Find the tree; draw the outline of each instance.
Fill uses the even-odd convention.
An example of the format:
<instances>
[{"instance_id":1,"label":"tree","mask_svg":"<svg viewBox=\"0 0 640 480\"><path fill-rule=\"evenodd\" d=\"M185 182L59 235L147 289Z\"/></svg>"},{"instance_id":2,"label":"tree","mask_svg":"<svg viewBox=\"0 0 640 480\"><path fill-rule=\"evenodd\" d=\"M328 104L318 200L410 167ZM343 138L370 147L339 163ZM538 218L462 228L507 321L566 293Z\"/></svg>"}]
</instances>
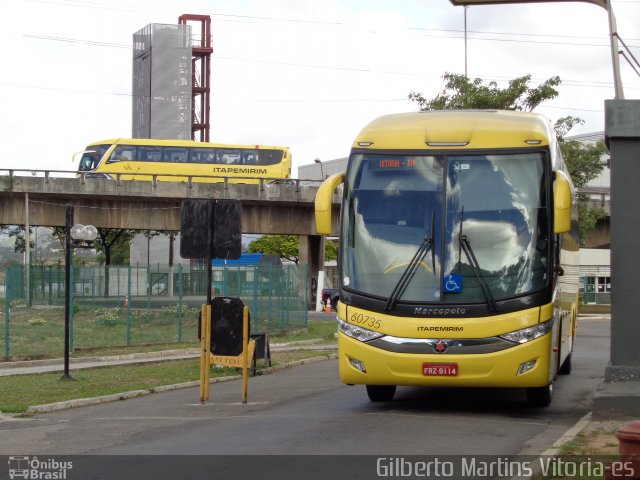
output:
<instances>
[{"instance_id":1,"label":"tree","mask_svg":"<svg viewBox=\"0 0 640 480\"><path fill-rule=\"evenodd\" d=\"M251 242L247 247L248 252L253 253L260 253L276 255L283 259L294 262L297 265L299 258L299 240L298 236L292 235L265 235ZM335 260L337 257L336 245L332 242L325 242L325 260Z\"/></svg>"},{"instance_id":2,"label":"tree","mask_svg":"<svg viewBox=\"0 0 640 480\"><path fill-rule=\"evenodd\" d=\"M104 264L108 266L113 264L122 265L128 265L129 261L129 251L130 243L136 233L136 230L103 228L98 228L98 236L94 243L94 249L104 256Z\"/></svg>"},{"instance_id":3,"label":"tree","mask_svg":"<svg viewBox=\"0 0 640 480\"><path fill-rule=\"evenodd\" d=\"M25 253L26 245L25 233L25 229L24 225L6 225L2 227L1 232L6 234L11 238L15 238L14 249L14 253ZM30 240L29 245L30 249L34 247L34 242ZM31 235L31 229L30 227L29 238Z\"/></svg>"},{"instance_id":4,"label":"tree","mask_svg":"<svg viewBox=\"0 0 640 480\"><path fill-rule=\"evenodd\" d=\"M130 242L135 234L135 230L102 228L98 228L98 236L94 242L94 248L104 256L105 272L105 282L104 295L109 296L109 267L114 263L124 265L129 263L129 248Z\"/></svg>"},{"instance_id":5,"label":"tree","mask_svg":"<svg viewBox=\"0 0 640 480\"><path fill-rule=\"evenodd\" d=\"M114 264L119 265L128 265L129 261L129 248L131 240L137 232L135 230L102 228L97 228L98 235L92 246L100 255L105 266L105 280L104 295L109 296L109 279L110 281L109 269L110 265ZM63 248L65 248L65 227L53 227L53 236L58 239Z\"/></svg>"},{"instance_id":6,"label":"tree","mask_svg":"<svg viewBox=\"0 0 640 480\"><path fill-rule=\"evenodd\" d=\"M299 258L299 241L297 236L293 235L264 235L258 239L250 242L247 248L248 252L253 253L260 253L276 255L283 259L294 262L297 265Z\"/></svg>"},{"instance_id":7,"label":"tree","mask_svg":"<svg viewBox=\"0 0 640 480\"><path fill-rule=\"evenodd\" d=\"M29 238L30 260L32 265L43 266L50 260L52 255L51 246L47 242L42 240L42 238L47 238L47 228L43 231L37 226L29 226ZM26 249L26 242L25 229L24 225L4 225L0 227L0 234L6 235L10 238L14 238L14 242L13 249L15 253L24 254ZM42 233L40 239L38 239L38 232Z\"/></svg>"},{"instance_id":8,"label":"tree","mask_svg":"<svg viewBox=\"0 0 640 480\"><path fill-rule=\"evenodd\" d=\"M421 93L411 92L407 98L417 103L422 111L430 110L461 109L499 109L508 110L531 111L544 101L555 98L559 92L554 88L562 82L559 77L552 77L535 88L531 88L526 85L532 79L530 74L510 81L508 87L503 89L499 88L496 82L492 81L485 85L482 79L478 78L472 80L461 74L444 73L443 77L445 81L444 90L433 99L427 101Z\"/></svg>"},{"instance_id":9,"label":"tree","mask_svg":"<svg viewBox=\"0 0 640 480\"><path fill-rule=\"evenodd\" d=\"M337 258L337 244L331 241L325 241L325 260L332 261L336 260Z\"/></svg>"},{"instance_id":10,"label":"tree","mask_svg":"<svg viewBox=\"0 0 640 480\"><path fill-rule=\"evenodd\" d=\"M566 141L560 139L560 147L566 162L569 171L575 186L579 190L584 187L592 180L596 178L601 172L604 166L601 158L607 153L607 148L604 142L600 140L594 144L584 144L574 140ZM579 202L578 206L579 226L579 237L581 246L585 245L588 233L595 229L598 220L605 218L607 213L604 209L598 208L589 208L585 203L590 199L586 193L579 191L577 198Z\"/></svg>"},{"instance_id":11,"label":"tree","mask_svg":"<svg viewBox=\"0 0 640 480\"><path fill-rule=\"evenodd\" d=\"M443 77L445 81L445 86L442 92L429 101L420 93L410 92L408 98L417 103L421 111L449 109L496 109L526 111L532 111L544 101L554 99L558 94L556 87L562 82L558 76L552 77L535 88L531 88L526 85L531 79L531 74L511 80L506 88L502 89L493 81L485 85L482 79L478 78L471 80L460 74L445 73ZM585 122L577 117L568 116L557 119L553 127L575 187L581 188L598 176L604 167L601 158L607 151L603 142L599 142L594 145L586 145L576 141L565 141L564 137L575 126ZM588 232L594 229L597 220L607 215L603 209L591 209L584 205L579 205L580 243L584 244ZM584 194L579 194L578 199L583 202L589 198Z\"/></svg>"}]
</instances>

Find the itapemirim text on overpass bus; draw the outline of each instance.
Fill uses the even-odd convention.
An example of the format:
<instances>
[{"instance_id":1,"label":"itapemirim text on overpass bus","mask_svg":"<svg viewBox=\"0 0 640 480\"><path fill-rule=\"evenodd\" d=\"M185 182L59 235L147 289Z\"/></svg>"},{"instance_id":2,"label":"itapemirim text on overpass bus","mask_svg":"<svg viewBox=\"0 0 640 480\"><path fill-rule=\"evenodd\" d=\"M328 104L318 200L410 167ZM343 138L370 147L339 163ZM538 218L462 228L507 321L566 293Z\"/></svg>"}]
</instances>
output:
<instances>
[{"instance_id":1,"label":"itapemirim text on overpass bus","mask_svg":"<svg viewBox=\"0 0 640 480\"><path fill-rule=\"evenodd\" d=\"M186 181L190 175L193 182L222 182L226 176L233 183L258 183L260 179L280 179L291 178L291 154L288 147L281 147L254 145L230 145L198 142L186 140L136 139L112 139L95 142L88 145L85 150L74 155L74 159L81 154L78 172L87 176L114 178L118 175L121 180L151 180L155 174L156 179L162 181Z\"/></svg>"},{"instance_id":2,"label":"itapemirim text on overpass bus","mask_svg":"<svg viewBox=\"0 0 640 480\"><path fill-rule=\"evenodd\" d=\"M398 386L463 387L523 387L531 405L546 406L551 402L553 381L558 373L570 373L577 313L579 248L577 238L577 214L572 184L550 124L543 116L527 112L479 111L435 111L388 115L374 120L363 129L353 144L345 174L332 175L321 185L316 197L316 224L318 233L331 234L331 206L334 190L343 183L339 263L340 300L337 313L340 378L345 384L364 384L371 401L391 401Z\"/></svg>"}]
</instances>

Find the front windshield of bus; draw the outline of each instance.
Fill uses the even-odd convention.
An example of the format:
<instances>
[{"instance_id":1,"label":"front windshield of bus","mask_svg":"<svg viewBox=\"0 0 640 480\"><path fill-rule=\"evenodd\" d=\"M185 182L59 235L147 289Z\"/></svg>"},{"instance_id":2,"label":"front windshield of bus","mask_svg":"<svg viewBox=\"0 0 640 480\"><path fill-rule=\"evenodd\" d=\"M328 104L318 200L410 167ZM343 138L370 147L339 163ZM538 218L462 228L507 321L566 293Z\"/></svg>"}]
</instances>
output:
<instances>
[{"instance_id":1,"label":"front windshield of bus","mask_svg":"<svg viewBox=\"0 0 640 480\"><path fill-rule=\"evenodd\" d=\"M105 145L91 145L86 148L80 160L78 171L90 171L95 170L98 166L102 157L111 146L109 143Z\"/></svg>"},{"instance_id":2,"label":"front windshield of bus","mask_svg":"<svg viewBox=\"0 0 640 480\"><path fill-rule=\"evenodd\" d=\"M543 153L524 154L459 155L453 156L354 154L351 158L343 209L342 280L343 287L362 294L403 302L488 303L542 289L548 282L549 226L546 171Z\"/></svg>"}]
</instances>

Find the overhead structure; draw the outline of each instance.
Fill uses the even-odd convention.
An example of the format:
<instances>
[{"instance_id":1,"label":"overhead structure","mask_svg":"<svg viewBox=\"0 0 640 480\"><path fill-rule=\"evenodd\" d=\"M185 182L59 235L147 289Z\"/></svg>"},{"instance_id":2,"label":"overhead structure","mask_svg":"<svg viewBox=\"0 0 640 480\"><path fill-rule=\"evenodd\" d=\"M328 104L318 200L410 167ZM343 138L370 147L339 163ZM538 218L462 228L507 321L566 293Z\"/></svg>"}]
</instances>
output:
<instances>
[{"instance_id":1,"label":"overhead structure","mask_svg":"<svg viewBox=\"0 0 640 480\"><path fill-rule=\"evenodd\" d=\"M210 130L210 62L213 51L211 44L211 20L209 15L184 14L179 17L179 25L190 25L192 34L191 44L192 48L191 71L192 75L191 118L191 139L208 143Z\"/></svg>"},{"instance_id":2,"label":"overhead structure","mask_svg":"<svg viewBox=\"0 0 640 480\"><path fill-rule=\"evenodd\" d=\"M636 65L640 65L626 45L622 42L623 46L629 54L630 58L623 51L619 50L619 45L618 40L621 40L617 32L617 26L615 17L612 9L611 0L449 0L454 5L462 6L483 5L495 5L525 3L539 3L565 1L569 1L589 3L597 5L607 10L610 35L610 42L613 72L615 95L615 99L624 99L623 87L620 74L619 55L623 55L630 64L637 74Z\"/></svg>"}]
</instances>

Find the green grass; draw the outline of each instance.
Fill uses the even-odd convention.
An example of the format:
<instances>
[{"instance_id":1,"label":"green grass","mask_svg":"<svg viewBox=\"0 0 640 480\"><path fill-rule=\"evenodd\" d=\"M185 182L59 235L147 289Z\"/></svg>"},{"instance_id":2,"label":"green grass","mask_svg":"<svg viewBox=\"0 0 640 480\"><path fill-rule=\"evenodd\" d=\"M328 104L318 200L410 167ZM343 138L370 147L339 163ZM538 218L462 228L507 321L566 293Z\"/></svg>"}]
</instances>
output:
<instances>
[{"instance_id":1,"label":"green grass","mask_svg":"<svg viewBox=\"0 0 640 480\"><path fill-rule=\"evenodd\" d=\"M336 342L335 334L337 331L336 321L321 322L315 321L309 321L306 329L297 329L285 334L275 335L269 335L270 343L281 343L295 341L300 341L314 339L321 339L327 342Z\"/></svg>"},{"instance_id":2,"label":"green grass","mask_svg":"<svg viewBox=\"0 0 640 480\"><path fill-rule=\"evenodd\" d=\"M199 308L183 306L183 319L179 326L178 305L174 304L157 309L133 309L130 316L127 308L80 307L75 309L73 317L73 356L109 355L132 352L194 347L198 345L197 334L198 317ZM9 318L9 355L13 360L60 357L64 349L64 309L60 307L30 308L15 302L11 306ZM283 335L269 334L273 338L279 338L283 336L288 339L320 338L308 322L308 329L295 329ZM5 348L5 329L3 324L0 328L0 356L4 356ZM268 329L270 324L274 326L280 322L263 321L259 326L260 330ZM335 332L335 322L317 322L327 326ZM328 338L328 329L321 338Z\"/></svg>"},{"instance_id":3,"label":"green grass","mask_svg":"<svg viewBox=\"0 0 640 480\"><path fill-rule=\"evenodd\" d=\"M0 412L9 413L21 413L26 411L28 406L59 402L60 401L100 396L134 390L147 390L159 386L198 380L200 375L199 359L173 360L154 363L75 370L71 372L75 381L60 381L61 372L0 377ZM269 337L270 344L316 339L329 343L335 343L336 322L309 322L307 330L292 332L287 335L273 335ZM160 351L170 349L199 346L198 341L180 344L173 343L126 347L91 348L85 351L75 352L73 356L100 356L119 355L136 352ZM331 354L336 350L297 350L285 352L272 352L272 364L276 364ZM238 370L213 368L211 372L212 377L238 374Z\"/></svg>"},{"instance_id":4,"label":"green grass","mask_svg":"<svg viewBox=\"0 0 640 480\"><path fill-rule=\"evenodd\" d=\"M73 353L72 357L77 358L85 357L104 356L125 355L131 353L151 352L167 350L191 348L199 348L200 344L196 338L194 341L177 343L161 343L141 345L85 348L77 348ZM306 329L299 329L286 333L288 334L269 335L269 340L270 344L294 342L315 339L319 339L327 343L336 343L335 334L337 330L335 322L321 322L309 321Z\"/></svg>"},{"instance_id":5,"label":"green grass","mask_svg":"<svg viewBox=\"0 0 640 480\"><path fill-rule=\"evenodd\" d=\"M588 480L601 480L604 476L604 467L610 465L612 461L619 461L617 440L615 441L614 431L609 422L592 422L574 437L563 444L557 457L556 468L544 479L563 480L575 479ZM542 474L534 477L535 480L543 480Z\"/></svg>"},{"instance_id":6,"label":"green grass","mask_svg":"<svg viewBox=\"0 0 640 480\"><path fill-rule=\"evenodd\" d=\"M155 343L168 343L193 342L197 341L197 309L187 307L183 308L183 318L180 326L176 304L155 310L132 310L130 321L127 308L76 308L73 317L73 348L79 350L106 347L117 347ZM11 357L45 358L55 356L64 351L64 309L60 307L31 308L15 303L10 309L9 326L9 345ZM4 349L4 327L2 329L2 349Z\"/></svg>"},{"instance_id":7,"label":"green grass","mask_svg":"<svg viewBox=\"0 0 640 480\"><path fill-rule=\"evenodd\" d=\"M25 412L28 406L59 402L65 400L94 397L133 390L149 389L163 385L186 382L199 379L199 360L180 360L138 365L84 369L70 372L75 381L61 381L61 372L29 375L17 375L0 378L0 411L6 413ZM219 376L225 373L230 374L231 370L212 369L212 376Z\"/></svg>"}]
</instances>

